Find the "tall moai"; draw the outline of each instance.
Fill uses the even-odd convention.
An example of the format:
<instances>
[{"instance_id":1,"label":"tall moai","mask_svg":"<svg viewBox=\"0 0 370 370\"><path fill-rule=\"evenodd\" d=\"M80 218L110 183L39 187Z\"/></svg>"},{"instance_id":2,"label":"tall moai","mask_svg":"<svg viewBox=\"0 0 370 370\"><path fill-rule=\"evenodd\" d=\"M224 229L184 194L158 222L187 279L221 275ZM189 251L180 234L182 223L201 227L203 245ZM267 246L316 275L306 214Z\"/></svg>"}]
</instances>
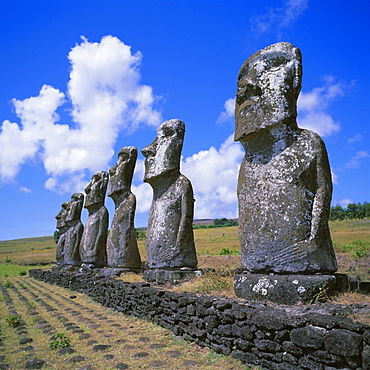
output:
<instances>
[{"instance_id":1,"label":"tall moai","mask_svg":"<svg viewBox=\"0 0 370 370\"><path fill-rule=\"evenodd\" d=\"M64 265L64 257L65 239L65 234L68 229L68 224L67 226L66 220L68 216L69 210L69 202L63 202L61 206L61 210L59 212L55 217L57 221L56 227L59 231L59 235L56 250L56 263L58 267L60 267Z\"/></svg>"},{"instance_id":2,"label":"tall moai","mask_svg":"<svg viewBox=\"0 0 370 370\"><path fill-rule=\"evenodd\" d=\"M84 199L84 195L81 193L74 193L71 197L68 208L68 213L65 221L67 225L68 229L65 234L64 259L64 265L73 266L80 266L81 262L80 253L79 248L84 229L84 227L81 221L81 214L83 206Z\"/></svg>"},{"instance_id":3,"label":"tall moai","mask_svg":"<svg viewBox=\"0 0 370 370\"><path fill-rule=\"evenodd\" d=\"M88 268L102 267L106 266L107 260L106 244L107 240L109 216L107 208L104 206L105 198L108 182L108 173L105 171L99 171L94 174L90 182L85 189L86 194L84 208L87 208L89 214L82 237L80 245L80 252L82 267L90 267Z\"/></svg>"},{"instance_id":4,"label":"tall moai","mask_svg":"<svg viewBox=\"0 0 370 370\"><path fill-rule=\"evenodd\" d=\"M338 270L328 225L332 187L330 168L325 146L321 138L314 132L298 128L296 120L297 112L297 100L301 89L302 73L302 60L300 50L287 42L281 42L267 47L251 56L242 66L239 72L235 108L235 140L241 143L246 153L240 168L238 183L239 223L239 234L243 266L247 273L256 274L331 274ZM260 285L252 283L248 287L255 293L266 293L265 284L273 292L278 283L271 277L272 283L257 281ZM247 280L245 276L237 275L235 282L236 295L243 296ZM308 290L298 282L301 291ZM257 298L253 294L248 298Z\"/></svg>"},{"instance_id":5,"label":"tall moai","mask_svg":"<svg viewBox=\"0 0 370 370\"><path fill-rule=\"evenodd\" d=\"M170 274L163 278L158 276L164 276L163 270L192 270L196 268L197 262L192 224L193 220L194 202L193 190L190 180L180 173L180 160L185 130L185 124L176 118L163 123L157 130L157 135L153 143L141 150L145 158L145 170L144 181L150 184L153 189L153 198L150 210L148 222L146 244L149 268L162 271L145 271L144 276L149 280L171 280L177 274Z\"/></svg>"},{"instance_id":6,"label":"tall moai","mask_svg":"<svg viewBox=\"0 0 370 370\"><path fill-rule=\"evenodd\" d=\"M108 196L112 198L115 204L115 211L107 241L107 262L108 267L118 268L137 269L141 269L141 260L138 248L135 228L134 225L134 220L136 205L136 197L131 191L131 185L137 157L137 148L129 146L121 149L118 155L118 159L114 167L111 168L109 172L110 178L108 188Z\"/></svg>"}]
</instances>

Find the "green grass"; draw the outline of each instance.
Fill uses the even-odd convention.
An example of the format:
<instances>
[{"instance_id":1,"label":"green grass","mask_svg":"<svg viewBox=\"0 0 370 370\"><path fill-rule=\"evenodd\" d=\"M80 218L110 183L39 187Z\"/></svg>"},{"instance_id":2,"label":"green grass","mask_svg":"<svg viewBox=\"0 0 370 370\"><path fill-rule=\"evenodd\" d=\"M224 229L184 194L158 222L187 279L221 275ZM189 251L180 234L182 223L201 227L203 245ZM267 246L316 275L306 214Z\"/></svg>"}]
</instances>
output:
<instances>
[{"instance_id":1,"label":"green grass","mask_svg":"<svg viewBox=\"0 0 370 370\"><path fill-rule=\"evenodd\" d=\"M7 325L13 328L16 328L20 326L21 324L22 317L18 315L11 315L6 318Z\"/></svg>"},{"instance_id":2,"label":"green grass","mask_svg":"<svg viewBox=\"0 0 370 370\"><path fill-rule=\"evenodd\" d=\"M13 264L8 264L0 263L0 276L4 277L23 276L27 275L29 270L37 268L37 266L29 266ZM50 265L48 266L43 266L43 268L49 268L52 266Z\"/></svg>"},{"instance_id":3,"label":"green grass","mask_svg":"<svg viewBox=\"0 0 370 370\"><path fill-rule=\"evenodd\" d=\"M0 241L0 254L12 252L25 251L33 249L36 250L46 249L48 247L55 247L54 236L49 236L45 237L25 238L5 241Z\"/></svg>"},{"instance_id":4,"label":"green grass","mask_svg":"<svg viewBox=\"0 0 370 370\"><path fill-rule=\"evenodd\" d=\"M346 273L361 280L369 280L370 250L370 218L361 220L355 220L333 221L329 222L330 229L339 266L339 272ZM241 263L240 249L237 226L194 230L194 235L199 264L200 268L232 269L240 267ZM0 276L18 276L23 271L27 272L36 266L26 266L31 263L55 263L55 251L56 247L53 236L47 237L27 238L0 242ZM145 240L139 240L138 244L141 257L143 261L147 260L145 245Z\"/></svg>"},{"instance_id":5,"label":"green grass","mask_svg":"<svg viewBox=\"0 0 370 370\"><path fill-rule=\"evenodd\" d=\"M70 339L66 334L62 333L57 333L53 335L51 341L50 340L49 347L52 349L58 349L62 348L69 347L71 343Z\"/></svg>"}]
</instances>

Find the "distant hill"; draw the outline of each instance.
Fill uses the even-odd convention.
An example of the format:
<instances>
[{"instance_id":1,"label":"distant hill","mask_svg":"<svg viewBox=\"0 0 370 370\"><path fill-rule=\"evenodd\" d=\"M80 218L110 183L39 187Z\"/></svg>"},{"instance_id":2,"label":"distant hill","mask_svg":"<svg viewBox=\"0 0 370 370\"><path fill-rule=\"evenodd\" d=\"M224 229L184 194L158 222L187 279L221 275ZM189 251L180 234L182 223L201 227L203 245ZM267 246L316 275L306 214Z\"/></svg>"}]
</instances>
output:
<instances>
[{"instance_id":1,"label":"distant hill","mask_svg":"<svg viewBox=\"0 0 370 370\"><path fill-rule=\"evenodd\" d=\"M11 246L19 244L36 243L45 243L54 242L54 237L52 236L46 236L44 237L35 237L25 238L10 240L6 240L0 241L0 244L4 246Z\"/></svg>"},{"instance_id":2,"label":"distant hill","mask_svg":"<svg viewBox=\"0 0 370 370\"><path fill-rule=\"evenodd\" d=\"M11 240L4 241L0 241L0 246L6 247L7 246L13 246L18 244L39 243L48 243L53 242L54 244L54 237L52 236L47 236L45 237L41 237L27 238ZM213 225L214 223L214 219L194 219L193 222L194 225ZM136 229L142 230L146 230L147 226L143 227L139 227ZM238 221L238 218L233 218L229 220L233 220Z\"/></svg>"},{"instance_id":3,"label":"distant hill","mask_svg":"<svg viewBox=\"0 0 370 370\"><path fill-rule=\"evenodd\" d=\"M213 224L213 219L195 219L194 221L193 219L193 224L202 224L204 225Z\"/></svg>"}]
</instances>

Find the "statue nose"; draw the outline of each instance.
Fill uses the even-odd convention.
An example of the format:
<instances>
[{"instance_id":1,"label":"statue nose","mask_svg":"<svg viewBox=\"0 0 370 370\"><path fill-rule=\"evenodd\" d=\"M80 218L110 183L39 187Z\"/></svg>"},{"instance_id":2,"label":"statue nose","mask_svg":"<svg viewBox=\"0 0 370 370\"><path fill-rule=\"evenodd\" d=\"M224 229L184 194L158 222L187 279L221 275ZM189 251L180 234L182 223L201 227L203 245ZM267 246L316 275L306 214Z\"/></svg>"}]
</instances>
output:
<instances>
[{"instance_id":1,"label":"statue nose","mask_svg":"<svg viewBox=\"0 0 370 370\"><path fill-rule=\"evenodd\" d=\"M157 140L154 140L151 144L141 150L141 151L145 158L152 157L156 155Z\"/></svg>"}]
</instances>

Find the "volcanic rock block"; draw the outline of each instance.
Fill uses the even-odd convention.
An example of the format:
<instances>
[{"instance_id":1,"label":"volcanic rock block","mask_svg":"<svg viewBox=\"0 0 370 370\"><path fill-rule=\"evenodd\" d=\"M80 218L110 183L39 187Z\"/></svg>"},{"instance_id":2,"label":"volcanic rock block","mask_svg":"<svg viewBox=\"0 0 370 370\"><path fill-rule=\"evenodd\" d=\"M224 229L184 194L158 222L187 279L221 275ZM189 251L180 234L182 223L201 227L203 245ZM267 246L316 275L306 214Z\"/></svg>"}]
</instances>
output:
<instances>
[{"instance_id":1,"label":"volcanic rock block","mask_svg":"<svg viewBox=\"0 0 370 370\"><path fill-rule=\"evenodd\" d=\"M334 291L336 284L336 278L332 275L282 275L244 274L239 274L234 276L234 285L235 293L238 297L250 300L270 301L282 304L311 303L317 302L329 296Z\"/></svg>"}]
</instances>

